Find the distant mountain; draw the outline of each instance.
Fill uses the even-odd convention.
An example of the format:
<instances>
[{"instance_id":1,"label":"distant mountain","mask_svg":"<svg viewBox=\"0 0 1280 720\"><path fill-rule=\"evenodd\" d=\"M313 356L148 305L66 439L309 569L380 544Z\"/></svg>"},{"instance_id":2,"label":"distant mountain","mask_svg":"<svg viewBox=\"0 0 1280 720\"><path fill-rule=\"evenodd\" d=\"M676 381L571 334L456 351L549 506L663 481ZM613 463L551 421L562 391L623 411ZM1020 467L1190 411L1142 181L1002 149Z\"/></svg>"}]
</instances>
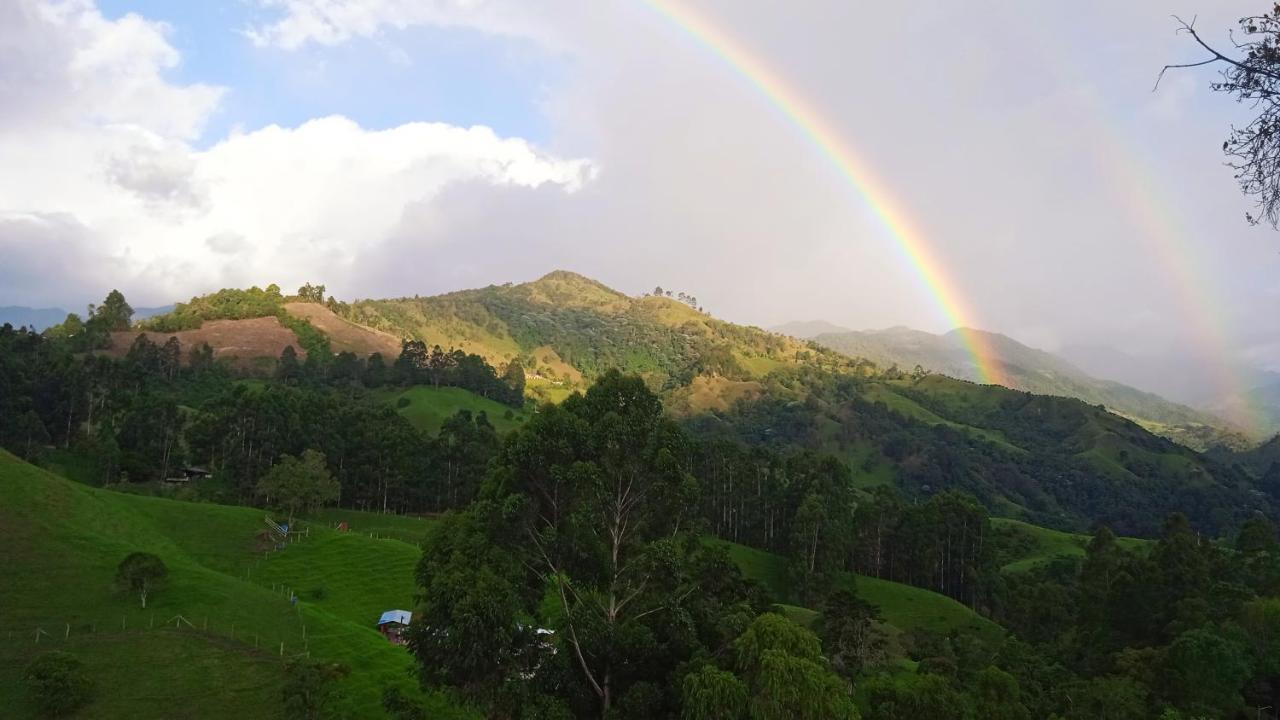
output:
<instances>
[{"instance_id":1,"label":"distant mountain","mask_svg":"<svg viewBox=\"0 0 1280 720\"><path fill-rule=\"evenodd\" d=\"M791 321L768 329L773 332L807 340L823 334L852 332L852 329L821 320L812 320L810 321Z\"/></svg>"},{"instance_id":2,"label":"distant mountain","mask_svg":"<svg viewBox=\"0 0 1280 720\"><path fill-rule=\"evenodd\" d=\"M152 307L134 308L133 320L136 322L172 312L175 307L174 303L162 306Z\"/></svg>"},{"instance_id":3,"label":"distant mountain","mask_svg":"<svg viewBox=\"0 0 1280 720\"><path fill-rule=\"evenodd\" d=\"M63 321L66 317L68 311L58 308L35 308L20 306L2 306L0 310L0 326L7 323L15 327L27 327L40 332Z\"/></svg>"},{"instance_id":4,"label":"distant mountain","mask_svg":"<svg viewBox=\"0 0 1280 720\"><path fill-rule=\"evenodd\" d=\"M66 318L68 311L61 308L34 308L22 306L0 306L0 325L7 323L15 327L28 327L37 332L41 332L50 327L62 323ZM138 321L173 311L173 304L163 306L144 308L134 308L133 320Z\"/></svg>"},{"instance_id":5,"label":"distant mountain","mask_svg":"<svg viewBox=\"0 0 1280 720\"><path fill-rule=\"evenodd\" d=\"M1225 395L1219 380L1221 374L1207 372L1193 362L1181 361L1176 354L1148 355L1132 355L1112 348L1076 345L1064 348L1061 354L1090 374L1113 379L1254 428L1258 433L1269 434L1280 430L1280 374L1242 364L1229 368L1229 374L1240 387Z\"/></svg>"},{"instance_id":6,"label":"distant mountain","mask_svg":"<svg viewBox=\"0 0 1280 720\"><path fill-rule=\"evenodd\" d=\"M1219 417L1118 382L1097 378L1061 357L1022 344L1004 335L984 332L987 343L1003 366L1010 385L1015 389L1041 394L1076 398L1132 418L1154 432L1197 449L1203 449L1219 444L1242 448L1252 441ZM907 372L918 366L926 370L967 380L979 380L979 373L959 331L938 335L903 327L893 327L885 330L822 334L813 339L820 344L851 356L867 358L883 367L895 365Z\"/></svg>"}]
</instances>

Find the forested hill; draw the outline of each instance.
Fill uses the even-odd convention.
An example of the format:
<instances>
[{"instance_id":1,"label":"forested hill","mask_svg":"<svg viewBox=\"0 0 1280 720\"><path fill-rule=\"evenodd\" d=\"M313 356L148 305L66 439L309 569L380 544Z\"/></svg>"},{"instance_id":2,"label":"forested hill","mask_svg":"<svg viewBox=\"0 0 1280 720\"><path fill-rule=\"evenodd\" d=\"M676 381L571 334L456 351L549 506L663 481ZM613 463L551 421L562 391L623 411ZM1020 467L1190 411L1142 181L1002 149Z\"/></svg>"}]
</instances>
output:
<instances>
[{"instance_id":1,"label":"forested hill","mask_svg":"<svg viewBox=\"0 0 1280 720\"><path fill-rule=\"evenodd\" d=\"M962 490L975 496L996 514L1065 529L1086 529L1103 523L1127 534L1154 535L1164 515L1174 511L1186 512L1200 529L1215 535L1233 527L1256 511L1267 512L1276 499L1260 491L1250 474L1151 433L1133 422L1076 399L1031 394L929 374L919 378L859 378L809 369L774 372L755 393L726 408L690 414L688 422L704 436L725 438L748 446L803 447L838 455L850 465L855 486L865 491L892 485L909 497L924 498L946 490ZM725 451L725 474L748 478L755 472L750 458Z\"/></svg>"},{"instance_id":2,"label":"forested hill","mask_svg":"<svg viewBox=\"0 0 1280 720\"><path fill-rule=\"evenodd\" d=\"M1250 439L1217 416L1176 403L1118 382L1096 378L1056 355L1032 348L1002 334L973 331L982 334L1004 368L1008 384L1015 389L1041 394L1076 398L1129 417L1153 432L1200 450L1220 445L1241 448L1251 444ZM865 358L882 367L897 366L905 371L918 366L926 370L966 380L979 380L978 371L957 330L939 335L902 327L876 331L826 332L811 336L814 342L853 357Z\"/></svg>"},{"instance_id":3,"label":"forested hill","mask_svg":"<svg viewBox=\"0 0 1280 720\"><path fill-rule=\"evenodd\" d=\"M717 320L696 307L696 300L681 293L676 297L654 294L633 298L573 272L556 271L530 283L502 285L432 296L331 304L342 318L375 329L481 355L497 367L518 359L531 377L530 390L550 385L561 392L582 387L612 367L640 375L654 388L669 389L689 385L698 375L711 375L736 381L759 379L777 367L804 364L859 368L858 362L789 337Z\"/></svg>"}]
</instances>

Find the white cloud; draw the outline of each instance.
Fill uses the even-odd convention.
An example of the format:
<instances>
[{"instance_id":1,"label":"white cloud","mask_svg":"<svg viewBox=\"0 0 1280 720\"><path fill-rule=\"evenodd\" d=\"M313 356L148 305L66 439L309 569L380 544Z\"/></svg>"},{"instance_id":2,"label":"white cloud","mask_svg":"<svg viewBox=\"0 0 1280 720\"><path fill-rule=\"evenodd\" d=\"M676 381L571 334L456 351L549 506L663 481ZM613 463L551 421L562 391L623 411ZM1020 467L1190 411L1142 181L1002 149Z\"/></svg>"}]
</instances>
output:
<instances>
[{"instance_id":1,"label":"white cloud","mask_svg":"<svg viewBox=\"0 0 1280 720\"><path fill-rule=\"evenodd\" d=\"M166 28L131 14L112 22L84 0L56 4L23 0L0 7L0 46L7 49L0 67L0 239L7 265L3 287L6 302L46 302L53 286L80 303L95 298L111 283L137 290L141 302L166 302L225 285L333 278L399 225L407 206L429 205L448 185L466 183L533 189L548 185L572 193L595 176L589 160L554 158L519 138L502 138L486 127L461 128L439 123L410 123L382 130L367 130L341 115L317 119L296 126L238 130L201 151L190 145L224 93L219 88L171 83L162 74L179 62L178 52L165 40ZM67 275L48 271L82 251L94 260L97 282L72 282ZM42 280L20 282L15 272Z\"/></svg>"},{"instance_id":2,"label":"white cloud","mask_svg":"<svg viewBox=\"0 0 1280 720\"><path fill-rule=\"evenodd\" d=\"M399 30L415 26L467 27L497 34L537 37L545 42L552 42L556 34L547 32L529 13L548 9L535 4L502 0L259 0L259 5L278 14L274 21L246 28L243 32L257 45L296 49L309 44L336 45L357 38L374 38L387 28Z\"/></svg>"}]
</instances>

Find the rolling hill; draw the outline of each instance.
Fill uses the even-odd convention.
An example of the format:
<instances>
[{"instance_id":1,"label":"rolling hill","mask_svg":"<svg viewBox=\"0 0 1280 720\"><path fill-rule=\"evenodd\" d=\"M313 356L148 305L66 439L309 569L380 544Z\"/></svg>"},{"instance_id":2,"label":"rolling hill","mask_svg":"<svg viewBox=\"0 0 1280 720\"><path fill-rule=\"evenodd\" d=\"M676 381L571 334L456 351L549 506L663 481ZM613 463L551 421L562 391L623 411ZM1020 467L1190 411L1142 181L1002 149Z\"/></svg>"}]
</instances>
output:
<instances>
[{"instance_id":1,"label":"rolling hill","mask_svg":"<svg viewBox=\"0 0 1280 720\"><path fill-rule=\"evenodd\" d=\"M254 538L263 526L263 510L131 495L79 485L36 468L0 450L0 568L6 580L0 603L0 704L6 718L33 717L20 684L21 669L37 654L57 648L82 656L98 688L97 698L78 715L95 718L163 717L179 707L184 718L279 717L285 661L308 651L312 658L347 664L352 673L341 682L337 712L350 717L381 717L380 693L391 684L419 696L409 653L386 642L373 627L379 612L413 603L413 569L419 553L415 544L363 535L380 517L347 511L352 533L338 533L325 522L312 523L301 541L263 558ZM136 549L158 554L170 569L167 586L149 598L147 610L139 609L136 597L115 591L112 578L119 559ZM438 697L424 697L434 718L472 717ZM296 608L290 605L286 587L300 595Z\"/></svg>"},{"instance_id":2,"label":"rolling hill","mask_svg":"<svg viewBox=\"0 0 1280 720\"><path fill-rule=\"evenodd\" d=\"M1153 432L1200 450L1219 445L1241 448L1256 442L1218 416L1167 400L1157 395L1120 383L1093 377L1066 360L1049 353L1026 346L1006 336L993 333L982 333L1004 368L1012 388L1038 394L1072 397L1094 405L1102 405L1143 425ZM938 335L902 327L884 330L825 333L813 336L815 342L850 356L866 358L883 367L897 366L907 372L917 365L929 371L965 380L979 380L978 373L959 331Z\"/></svg>"},{"instance_id":3,"label":"rolling hill","mask_svg":"<svg viewBox=\"0 0 1280 720\"><path fill-rule=\"evenodd\" d=\"M574 389L613 366L646 377L652 386L665 389L686 386L699 374L713 374L741 381L762 377L777 367L818 361L833 364L849 364L836 355L812 348L808 343L755 328L720 321L677 300L660 296L630 297L583 276L557 270L533 282L460 291L437 296L338 303L338 312L344 319L400 337L412 338L481 355L497 367L518 359L533 381Z\"/></svg>"}]
</instances>

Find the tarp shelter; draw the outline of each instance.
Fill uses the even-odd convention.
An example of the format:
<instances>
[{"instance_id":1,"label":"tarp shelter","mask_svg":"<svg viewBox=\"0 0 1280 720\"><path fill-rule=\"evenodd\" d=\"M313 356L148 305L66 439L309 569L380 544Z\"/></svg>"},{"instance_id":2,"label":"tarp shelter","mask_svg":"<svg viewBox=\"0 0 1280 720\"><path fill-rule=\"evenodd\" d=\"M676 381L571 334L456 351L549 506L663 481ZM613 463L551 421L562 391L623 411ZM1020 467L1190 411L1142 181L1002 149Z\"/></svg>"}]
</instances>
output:
<instances>
[{"instance_id":1,"label":"tarp shelter","mask_svg":"<svg viewBox=\"0 0 1280 720\"><path fill-rule=\"evenodd\" d=\"M378 630L391 642L397 644L404 644L405 640L402 635L404 630L409 626L412 618L412 612L403 610L388 610L382 614L378 622Z\"/></svg>"}]
</instances>

